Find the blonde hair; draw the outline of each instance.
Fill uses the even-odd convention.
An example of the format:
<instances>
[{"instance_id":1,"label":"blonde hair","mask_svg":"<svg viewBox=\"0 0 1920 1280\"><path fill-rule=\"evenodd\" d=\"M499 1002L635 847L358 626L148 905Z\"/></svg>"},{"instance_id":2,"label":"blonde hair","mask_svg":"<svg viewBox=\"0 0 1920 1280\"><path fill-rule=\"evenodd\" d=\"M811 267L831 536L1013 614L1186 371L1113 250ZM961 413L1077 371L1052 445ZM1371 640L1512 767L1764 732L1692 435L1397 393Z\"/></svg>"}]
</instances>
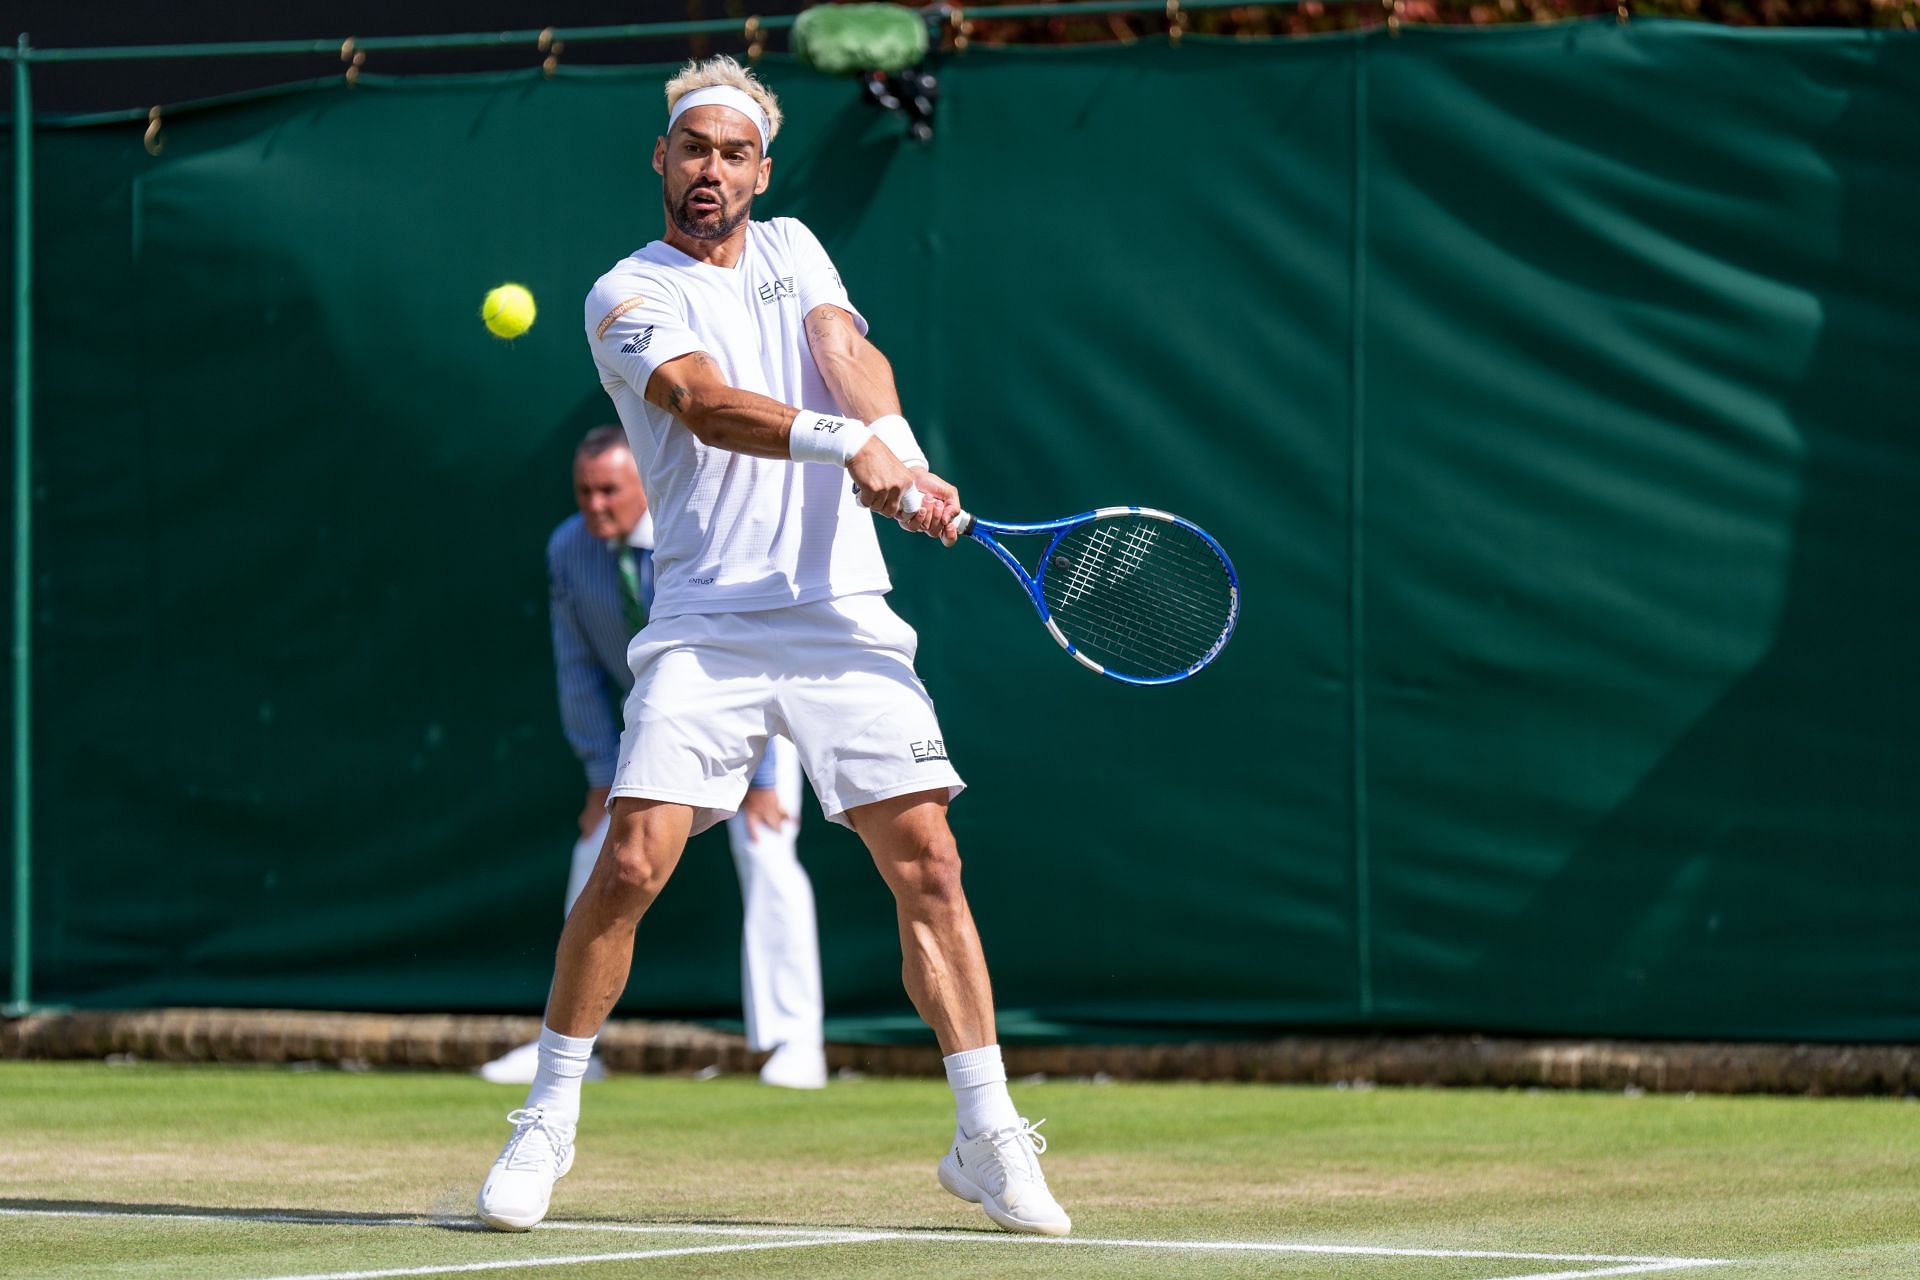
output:
<instances>
[{"instance_id":1,"label":"blonde hair","mask_svg":"<svg viewBox=\"0 0 1920 1280\"><path fill-rule=\"evenodd\" d=\"M681 70L665 83L665 93L669 114L684 94L700 89L723 85L742 90L760 106L766 117L768 142L778 135L783 116L776 96L748 70L740 66L730 55L718 55L702 61L689 60Z\"/></svg>"}]
</instances>

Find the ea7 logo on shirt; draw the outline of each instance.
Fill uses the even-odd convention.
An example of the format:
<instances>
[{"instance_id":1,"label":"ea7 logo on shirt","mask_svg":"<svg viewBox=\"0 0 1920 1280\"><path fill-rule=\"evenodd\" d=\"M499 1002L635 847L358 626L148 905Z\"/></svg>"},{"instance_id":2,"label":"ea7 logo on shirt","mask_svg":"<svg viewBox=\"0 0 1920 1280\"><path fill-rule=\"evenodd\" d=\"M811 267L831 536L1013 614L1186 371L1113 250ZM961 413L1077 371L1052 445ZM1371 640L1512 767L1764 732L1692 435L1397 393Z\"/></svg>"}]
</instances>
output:
<instances>
[{"instance_id":1,"label":"ea7 logo on shirt","mask_svg":"<svg viewBox=\"0 0 1920 1280\"><path fill-rule=\"evenodd\" d=\"M649 326L621 346L620 351L624 354L634 355L645 352L649 346L655 330L655 326Z\"/></svg>"},{"instance_id":2,"label":"ea7 logo on shirt","mask_svg":"<svg viewBox=\"0 0 1920 1280\"><path fill-rule=\"evenodd\" d=\"M796 296L793 277L789 276L775 279L759 286L758 293L763 304L772 304L782 297L791 297Z\"/></svg>"},{"instance_id":3,"label":"ea7 logo on shirt","mask_svg":"<svg viewBox=\"0 0 1920 1280\"><path fill-rule=\"evenodd\" d=\"M947 761L949 757L945 749L943 738L910 742L910 749L916 762Z\"/></svg>"}]
</instances>

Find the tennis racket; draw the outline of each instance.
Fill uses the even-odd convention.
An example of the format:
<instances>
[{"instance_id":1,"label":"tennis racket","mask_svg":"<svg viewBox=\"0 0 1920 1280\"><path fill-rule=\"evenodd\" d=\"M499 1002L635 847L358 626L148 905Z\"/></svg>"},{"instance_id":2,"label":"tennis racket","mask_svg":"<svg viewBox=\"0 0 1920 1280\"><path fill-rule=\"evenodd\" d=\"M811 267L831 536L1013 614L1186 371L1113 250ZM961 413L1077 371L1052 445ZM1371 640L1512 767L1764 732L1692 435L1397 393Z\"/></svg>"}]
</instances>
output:
<instances>
[{"instance_id":1,"label":"tennis racket","mask_svg":"<svg viewBox=\"0 0 1920 1280\"><path fill-rule=\"evenodd\" d=\"M1169 684L1196 674L1220 654L1238 623L1238 578L1228 556L1217 540L1187 519L1148 507L1106 507L1050 521L1022 524L987 521L962 512L958 532L992 552L1020 581L1049 633L1078 663L1101 675L1133 685ZM1044 537L1046 541L1032 574L1000 538ZM918 490L909 490L901 507L910 514L920 506Z\"/></svg>"}]
</instances>

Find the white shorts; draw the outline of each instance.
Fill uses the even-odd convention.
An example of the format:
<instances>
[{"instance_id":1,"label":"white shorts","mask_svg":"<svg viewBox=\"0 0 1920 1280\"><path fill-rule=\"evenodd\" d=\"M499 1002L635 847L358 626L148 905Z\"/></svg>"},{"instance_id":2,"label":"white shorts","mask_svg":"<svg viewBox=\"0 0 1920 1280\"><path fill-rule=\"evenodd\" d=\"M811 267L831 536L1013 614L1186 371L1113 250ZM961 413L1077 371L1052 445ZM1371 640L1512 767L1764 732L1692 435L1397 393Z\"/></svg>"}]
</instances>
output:
<instances>
[{"instance_id":1,"label":"white shorts","mask_svg":"<svg viewBox=\"0 0 1920 1280\"><path fill-rule=\"evenodd\" d=\"M944 789L952 799L965 785L950 764L932 700L912 668L918 636L877 594L863 594L763 611L680 615L652 621L633 638L626 655L636 681L624 705L625 726L611 795L663 800L693 806L696 834L738 809L769 735L779 733L793 742L827 819L849 826L848 809L913 792Z\"/></svg>"}]
</instances>

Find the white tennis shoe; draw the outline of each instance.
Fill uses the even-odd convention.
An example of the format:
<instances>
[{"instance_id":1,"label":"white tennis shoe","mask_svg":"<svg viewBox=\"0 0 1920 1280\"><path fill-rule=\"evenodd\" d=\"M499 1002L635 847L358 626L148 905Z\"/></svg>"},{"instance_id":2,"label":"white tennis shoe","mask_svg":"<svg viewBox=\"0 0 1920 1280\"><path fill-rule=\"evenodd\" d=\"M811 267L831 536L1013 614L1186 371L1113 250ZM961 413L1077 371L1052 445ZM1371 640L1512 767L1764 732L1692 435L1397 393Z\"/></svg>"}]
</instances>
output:
<instances>
[{"instance_id":1,"label":"white tennis shoe","mask_svg":"<svg viewBox=\"0 0 1920 1280\"><path fill-rule=\"evenodd\" d=\"M828 1080L825 1053L821 1044L785 1042L777 1046L760 1071L760 1079L764 1084L793 1089L808 1090L825 1088Z\"/></svg>"},{"instance_id":2,"label":"white tennis shoe","mask_svg":"<svg viewBox=\"0 0 1920 1280\"><path fill-rule=\"evenodd\" d=\"M499 1231L527 1231L546 1217L554 1183L573 1167L575 1127L550 1121L542 1109L520 1109L509 1113L507 1118L516 1128L492 1167L477 1196L477 1210L484 1224Z\"/></svg>"},{"instance_id":3,"label":"white tennis shoe","mask_svg":"<svg viewBox=\"0 0 1920 1280\"><path fill-rule=\"evenodd\" d=\"M1071 1230L1070 1217L1050 1193L1037 1157L1047 1149L1047 1139L1038 1132L1039 1124L1030 1124L1023 1117L1017 1125L966 1139L957 1134L954 1144L938 1165L939 1182L952 1194L981 1206L992 1221L1008 1231L1065 1237Z\"/></svg>"},{"instance_id":4,"label":"white tennis shoe","mask_svg":"<svg viewBox=\"0 0 1920 1280\"><path fill-rule=\"evenodd\" d=\"M538 1067L538 1041L533 1041L519 1046L477 1068L475 1073L490 1083L528 1085L534 1082ZM607 1073L598 1054L593 1054L590 1059L582 1081L591 1082L605 1079Z\"/></svg>"}]
</instances>

